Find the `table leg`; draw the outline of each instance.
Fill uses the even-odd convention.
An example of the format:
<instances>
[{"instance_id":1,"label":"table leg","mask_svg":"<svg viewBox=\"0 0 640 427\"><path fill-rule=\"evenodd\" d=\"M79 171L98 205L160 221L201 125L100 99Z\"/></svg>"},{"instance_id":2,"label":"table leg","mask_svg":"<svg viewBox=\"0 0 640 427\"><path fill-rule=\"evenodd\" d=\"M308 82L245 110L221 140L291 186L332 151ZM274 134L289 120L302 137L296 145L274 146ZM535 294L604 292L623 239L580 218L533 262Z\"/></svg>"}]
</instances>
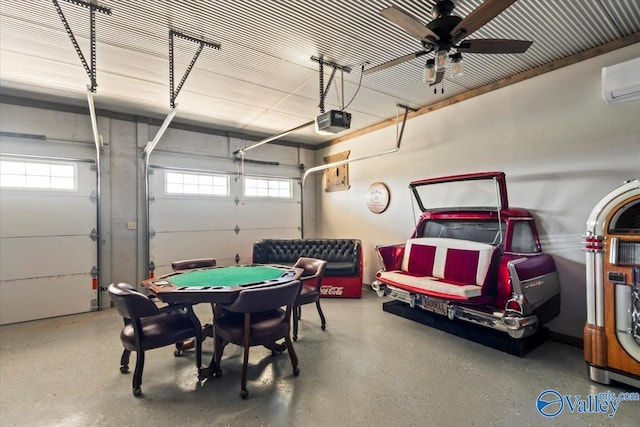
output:
<instances>
[{"instance_id":1,"label":"table leg","mask_svg":"<svg viewBox=\"0 0 640 427\"><path fill-rule=\"evenodd\" d=\"M203 380L209 378L214 377L216 373L215 368L216 365L215 360L215 345L214 350L209 366L206 368L200 368L198 374L199 380ZM214 327L216 316L220 316L221 310L215 303L211 303L212 312L213 316L213 324L206 324L203 328L203 337L208 336L214 338Z\"/></svg>"}]
</instances>

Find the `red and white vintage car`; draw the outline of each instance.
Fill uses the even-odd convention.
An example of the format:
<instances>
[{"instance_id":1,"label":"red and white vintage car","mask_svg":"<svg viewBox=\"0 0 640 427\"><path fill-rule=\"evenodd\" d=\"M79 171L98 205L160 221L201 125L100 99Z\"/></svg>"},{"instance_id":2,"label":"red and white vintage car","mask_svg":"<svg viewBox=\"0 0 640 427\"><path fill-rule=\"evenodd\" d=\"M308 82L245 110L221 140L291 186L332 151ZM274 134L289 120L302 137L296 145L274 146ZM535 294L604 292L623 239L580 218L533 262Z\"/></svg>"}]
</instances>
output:
<instances>
[{"instance_id":1,"label":"red and white vintage car","mask_svg":"<svg viewBox=\"0 0 640 427\"><path fill-rule=\"evenodd\" d=\"M421 212L414 233L408 241L401 244L376 246L382 267L372 285L380 296L386 295L415 307L446 316L450 319L459 319L507 333L513 338L520 339L531 335L560 312L560 284L555 264L551 256L542 252L534 218L526 209L509 207L504 172L486 172L426 179L411 182L409 187Z\"/></svg>"}]
</instances>

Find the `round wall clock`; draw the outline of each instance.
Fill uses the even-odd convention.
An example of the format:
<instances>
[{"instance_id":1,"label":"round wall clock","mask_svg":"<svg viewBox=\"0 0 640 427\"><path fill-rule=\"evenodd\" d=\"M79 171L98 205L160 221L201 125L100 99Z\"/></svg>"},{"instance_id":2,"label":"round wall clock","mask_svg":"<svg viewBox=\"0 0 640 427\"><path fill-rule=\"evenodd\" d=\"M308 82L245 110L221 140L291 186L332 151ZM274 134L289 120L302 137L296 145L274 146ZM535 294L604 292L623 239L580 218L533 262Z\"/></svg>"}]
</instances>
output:
<instances>
[{"instance_id":1,"label":"round wall clock","mask_svg":"<svg viewBox=\"0 0 640 427\"><path fill-rule=\"evenodd\" d=\"M371 184L367 191L366 196L366 201L368 209L373 213L378 214L384 212L387 208L389 204L390 200L390 195L389 191L387 187L384 183L380 182L376 182Z\"/></svg>"}]
</instances>

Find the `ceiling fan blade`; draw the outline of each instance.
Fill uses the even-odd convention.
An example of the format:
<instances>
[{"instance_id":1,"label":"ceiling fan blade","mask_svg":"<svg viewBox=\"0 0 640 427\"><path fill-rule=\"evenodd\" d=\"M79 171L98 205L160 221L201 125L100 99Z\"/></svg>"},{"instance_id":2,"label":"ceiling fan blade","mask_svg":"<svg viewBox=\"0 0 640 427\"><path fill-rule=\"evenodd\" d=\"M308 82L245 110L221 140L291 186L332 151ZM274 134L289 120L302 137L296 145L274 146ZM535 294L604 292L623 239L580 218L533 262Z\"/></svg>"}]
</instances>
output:
<instances>
[{"instance_id":1,"label":"ceiling fan blade","mask_svg":"<svg viewBox=\"0 0 640 427\"><path fill-rule=\"evenodd\" d=\"M524 53L533 43L533 41L501 39L474 39L470 40L465 40L460 43L457 49L459 52L474 53L496 54L515 53Z\"/></svg>"},{"instance_id":2,"label":"ceiling fan blade","mask_svg":"<svg viewBox=\"0 0 640 427\"><path fill-rule=\"evenodd\" d=\"M453 41L454 43L470 35L502 12L515 2L517 0L487 0L468 15L452 29L450 33L453 37Z\"/></svg>"},{"instance_id":3,"label":"ceiling fan blade","mask_svg":"<svg viewBox=\"0 0 640 427\"><path fill-rule=\"evenodd\" d=\"M426 54L430 51L423 50L400 57L386 62L363 71L363 74L367 75L402 63L418 57Z\"/></svg>"},{"instance_id":4,"label":"ceiling fan blade","mask_svg":"<svg viewBox=\"0 0 640 427\"><path fill-rule=\"evenodd\" d=\"M433 83L429 84L429 86L433 86L439 84L443 79L445 72L443 71L441 71L436 73L436 79Z\"/></svg>"},{"instance_id":5,"label":"ceiling fan blade","mask_svg":"<svg viewBox=\"0 0 640 427\"><path fill-rule=\"evenodd\" d=\"M424 40L428 37L438 40L439 38L436 34L411 15L393 6L384 9L380 12L382 16L403 29L407 32L420 40Z\"/></svg>"}]
</instances>

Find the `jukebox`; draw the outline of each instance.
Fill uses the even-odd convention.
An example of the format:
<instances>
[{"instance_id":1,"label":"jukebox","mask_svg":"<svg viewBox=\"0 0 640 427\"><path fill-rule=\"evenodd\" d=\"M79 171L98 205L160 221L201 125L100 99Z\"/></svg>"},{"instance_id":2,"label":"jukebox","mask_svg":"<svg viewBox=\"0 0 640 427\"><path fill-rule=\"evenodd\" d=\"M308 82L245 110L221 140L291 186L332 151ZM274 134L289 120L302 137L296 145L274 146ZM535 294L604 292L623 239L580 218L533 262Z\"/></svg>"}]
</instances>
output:
<instances>
[{"instance_id":1,"label":"jukebox","mask_svg":"<svg viewBox=\"0 0 640 427\"><path fill-rule=\"evenodd\" d=\"M640 388L640 180L636 179L628 182L606 195L595 207L588 218L585 239L586 263L586 283L587 319L584 329L584 356L588 366L590 378L594 381L606 384L613 380Z\"/></svg>"}]
</instances>

